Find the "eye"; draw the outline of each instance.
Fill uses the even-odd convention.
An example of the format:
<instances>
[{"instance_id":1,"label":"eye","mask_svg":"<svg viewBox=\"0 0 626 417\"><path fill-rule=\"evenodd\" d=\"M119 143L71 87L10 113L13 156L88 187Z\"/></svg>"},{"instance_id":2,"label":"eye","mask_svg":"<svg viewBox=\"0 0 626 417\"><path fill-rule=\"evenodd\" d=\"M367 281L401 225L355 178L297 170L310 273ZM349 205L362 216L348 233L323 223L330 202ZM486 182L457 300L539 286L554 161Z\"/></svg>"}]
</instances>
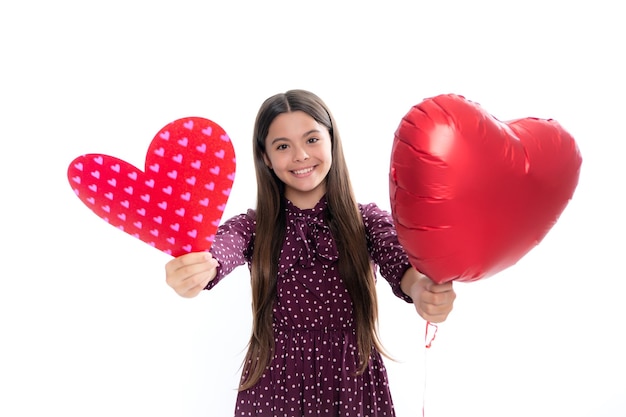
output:
<instances>
[{"instance_id":1,"label":"eye","mask_svg":"<svg viewBox=\"0 0 626 417\"><path fill-rule=\"evenodd\" d=\"M312 137L307 140L307 143L315 143L319 141L319 138L315 137Z\"/></svg>"},{"instance_id":2,"label":"eye","mask_svg":"<svg viewBox=\"0 0 626 417\"><path fill-rule=\"evenodd\" d=\"M287 145L285 144L279 144L276 148L276 150L283 150L287 149Z\"/></svg>"}]
</instances>

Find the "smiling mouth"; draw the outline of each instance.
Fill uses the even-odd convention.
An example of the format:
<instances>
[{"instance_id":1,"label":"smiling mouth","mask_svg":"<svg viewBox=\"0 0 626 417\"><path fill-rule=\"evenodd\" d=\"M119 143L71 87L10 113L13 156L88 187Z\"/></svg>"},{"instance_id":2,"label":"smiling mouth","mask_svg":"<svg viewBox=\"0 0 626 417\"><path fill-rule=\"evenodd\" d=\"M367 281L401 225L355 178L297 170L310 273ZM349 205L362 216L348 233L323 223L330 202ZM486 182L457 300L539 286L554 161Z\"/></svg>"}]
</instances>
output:
<instances>
[{"instance_id":1,"label":"smiling mouth","mask_svg":"<svg viewBox=\"0 0 626 417\"><path fill-rule=\"evenodd\" d=\"M305 175L313 171L314 167L311 167L303 169L290 171L294 174L298 176L303 175Z\"/></svg>"}]
</instances>

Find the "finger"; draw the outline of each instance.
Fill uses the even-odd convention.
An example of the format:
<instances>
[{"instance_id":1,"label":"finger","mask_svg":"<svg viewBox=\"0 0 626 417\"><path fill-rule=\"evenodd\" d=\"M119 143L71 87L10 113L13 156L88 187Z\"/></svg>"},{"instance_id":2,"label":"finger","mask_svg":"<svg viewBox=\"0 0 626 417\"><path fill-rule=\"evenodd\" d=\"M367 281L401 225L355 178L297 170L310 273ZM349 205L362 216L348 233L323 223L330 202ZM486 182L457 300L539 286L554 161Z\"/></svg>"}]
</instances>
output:
<instances>
[{"instance_id":1,"label":"finger","mask_svg":"<svg viewBox=\"0 0 626 417\"><path fill-rule=\"evenodd\" d=\"M213 259L183 266L174 272L180 277L188 278L193 276L199 274L209 271L217 267L217 260Z\"/></svg>"},{"instance_id":2,"label":"finger","mask_svg":"<svg viewBox=\"0 0 626 417\"><path fill-rule=\"evenodd\" d=\"M218 265L217 259L212 259L200 263L196 263L182 266L178 269L166 275L166 281L172 285L180 285L183 281L194 280L189 283L190 284L194 281L201 280L208 273L212 273Z\"/></svg>"},{"instance_id":3,"label":"finger","mask_svg":"<svg viewBox=\"0 0 626 417\"><path fill-rule=\"evenodd\" d=\"M206 262L212 259L212 255L208 252L192 252L178 257L171 260L167 263L165 267L167 273L171 273L189 265L201 264Z\"/></svg>"},{"instance_id":4,"label":"finger","mask_svg":"<svg viewBox=\"0 0 626 417\"><path fill-rule=\"evenodd\" d=\"M180 259L166 266L166 283L181 295L193 290L198 286L205 287L211 279L215 277L218 264L217 260L213 258L208 253L201 256L196 255L190 256L185 255L185 259Z\"/></svg>"},{"instance_id":5,"label":"finger","mask_svg":"<svg viewBox=\"0 0 626 417\"><path fill-rule=\"evenodd\" d=\"M432 299L430 300L433 305L437 306L441 306L445 308L451 308L456 297L456 293L452 290L444 292L436 293L432 293Z\"/></svg>"},{"instance_id":6,"label":"finger","mask_svg":"<svg viewBox=\"0 0 626 417\"><path fill-rule=\"evenodd\" d=\"M447 318L449 314L447 312L446 314L442 314L426 316L425 319L426 320L432 323L440 323L444 322Z\"/></svg>"},{"instance_id":7,"label":"finger","mask_svg":"<svg viewBox=\"0 0 626 417\"><path fill-rule=\"evenodd\" d=\"M431 281L433 283L427 286L427 290L434 293L442 293L446 292L453 291L453 285L452 281L447 282L439 284L436 283Z\"/></svg>"},{"instance_id":8,"label":"finger","mask_svg":"<svg viewBox=\"0 0 626 417\"><path fill-rule=\"evenodd\" d=\"M201 271L188 276L172 285L175 288L176 292L184 296L186 295L194 296L204 289L217 275L217 261L212 259L209 263L211 266L207 269Z\"/></svg>"},{"instance_id":9,"label":"finger","mask_svg":"<svg viewBox=\"0 0 626 417\"><path fill-rule=\"evenodd\" d=\"M444 321L452 310L452 304L440 305L428 304L424 304L418 307L418 314L426 320L434 322L440 322Z\"/></svg>"},{"instance_id":10,"label":"finger","mask_svg":"<svg viewBox=\"0 0 626 417\"><path fill-rule=\"evenodd\" d=\"M189 298L194 297L200 293L208 284L212 279L209 273L201 275L197 275L183 282L176 290L176 291L180 296Z\"/></svg>"}]
</instances>

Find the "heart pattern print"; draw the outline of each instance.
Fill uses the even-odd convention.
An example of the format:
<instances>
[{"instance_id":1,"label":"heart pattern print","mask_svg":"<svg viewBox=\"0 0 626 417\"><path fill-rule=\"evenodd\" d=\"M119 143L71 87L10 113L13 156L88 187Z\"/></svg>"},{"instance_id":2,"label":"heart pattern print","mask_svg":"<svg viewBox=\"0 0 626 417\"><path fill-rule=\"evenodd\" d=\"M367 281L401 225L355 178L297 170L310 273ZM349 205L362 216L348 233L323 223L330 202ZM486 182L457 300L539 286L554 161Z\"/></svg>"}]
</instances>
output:
<instances>
[{"instance_id":1,"label":"heart pattern print","mask_svg":"<svg viewBox=\"0 0 626 417\"><path fill-rule=\"evenodd\" d=\"M68 181L78 198L99 217L120 230L172 256L177 256L194 251L209 250L223 215L235 177L236 167L235 153L230 138L220 126L211 120L198 117L188 117L173 121L161 129L155 136L148 149L143 170L115 157L101 154L86 154L73 159L67 170Z\"/></svg>"}]
</instances>

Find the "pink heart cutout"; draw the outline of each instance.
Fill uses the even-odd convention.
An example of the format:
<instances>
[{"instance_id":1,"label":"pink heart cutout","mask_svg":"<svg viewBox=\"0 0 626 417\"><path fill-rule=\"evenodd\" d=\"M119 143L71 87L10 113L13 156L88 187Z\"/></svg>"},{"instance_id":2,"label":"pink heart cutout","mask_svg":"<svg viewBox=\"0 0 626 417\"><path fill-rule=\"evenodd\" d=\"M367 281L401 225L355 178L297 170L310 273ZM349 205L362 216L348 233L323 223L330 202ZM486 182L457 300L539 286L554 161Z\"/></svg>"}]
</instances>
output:
<instances>
[{"instance_id":1,"label":"pink heart cutout","mask_svg":"<svg viewBox=\"0 0 626 417\"><path fill-rule=\"evenodd\" d=\"M98 216L113 226L172 256L179 256L187 252L209 250L222 217L234 180L236 168L235 152L229 137L219 125L210 120L197 117L188 117L173 121L164 127L156 134L147 151L144 171L116 157L99 154L85 154L74 159L69 165L67 172L68 181L79 199Z\"/></svg>"}]
</instances>

